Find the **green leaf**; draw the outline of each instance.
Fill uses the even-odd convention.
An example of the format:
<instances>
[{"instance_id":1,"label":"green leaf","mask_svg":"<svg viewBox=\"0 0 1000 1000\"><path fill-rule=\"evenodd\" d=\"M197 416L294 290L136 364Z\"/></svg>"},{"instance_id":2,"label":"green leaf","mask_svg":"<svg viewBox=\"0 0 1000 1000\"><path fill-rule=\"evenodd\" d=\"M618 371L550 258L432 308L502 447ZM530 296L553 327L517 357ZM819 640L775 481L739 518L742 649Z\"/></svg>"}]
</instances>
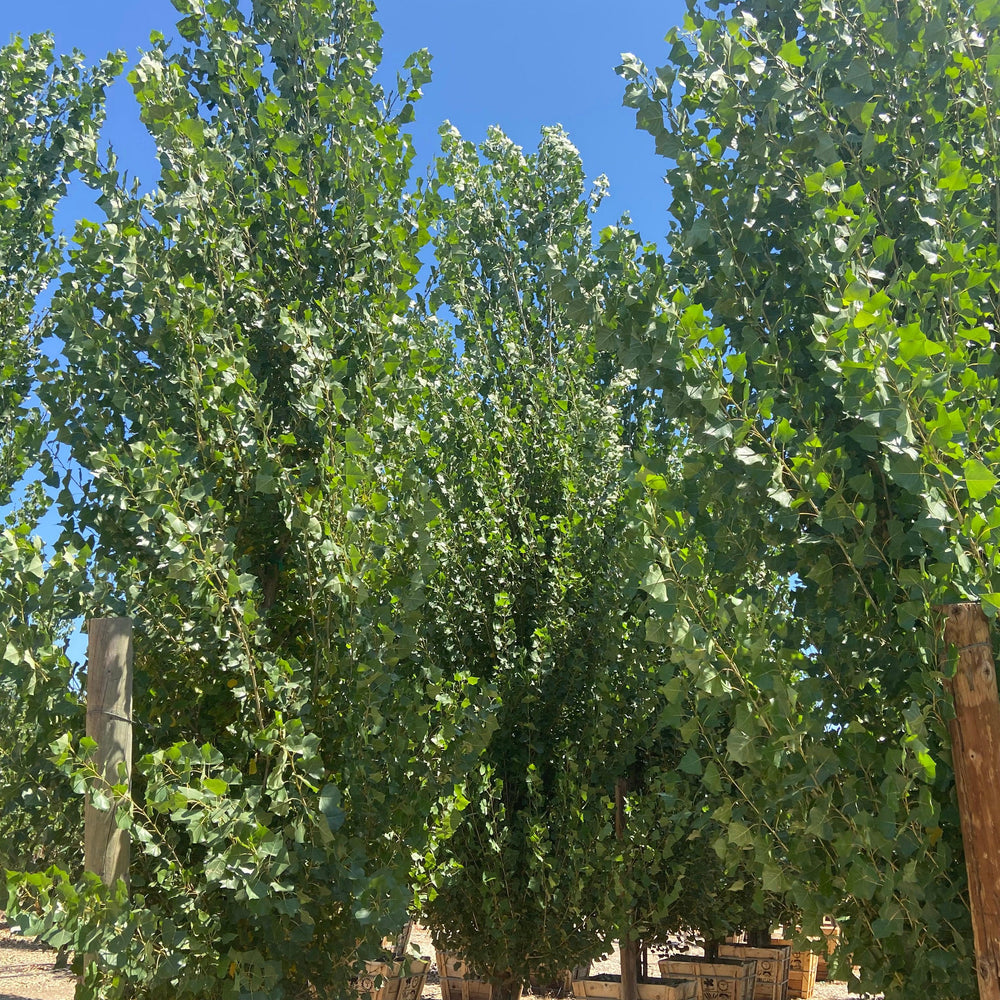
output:
<instances>
[{"instance_id":1,"label":"green leaf","mask_svg":"<svg viewBox=\"0 0 1000 1000\"><path fill-rule=\"evenodd\" d=\"M987 468L983 463L976 459L970 459L965 462L963 467L964 471L966 486L970 496L974 500L981 500L994 490L999 478Z\"/></svg>"},{"instance_id":2,"label":"green leaf","mask_svg":"<svg viewBox=\"0 0 1000 1000\"><path fill-rule=\"evenodd\" d=\"M706 787L712 792L717 794L722 791L722 784L719 769L714 761L709 761L708 765L705 767L702 779Z\"/></svg>"},{"instance_id":3,"label":"green leaf","mask_svg":"<svg viewBox=\"0 0 1000 1000\"><path fill-rule=\"evenodd\" d=\"M984 612L990 619L995 618L1000 610L1000 593L985 593L980 596Z\"/></svg>"},{"instance_id":4,"label":"green leaf","mask_svg":"<svg viewBox=\"0 0 1000 1000\"><path fill-rule=\"evenodd\" d=\"M339 788L331 783L326 783L320 791L318 800L319 808L326 820L331 832L336 833L343 825L346 815L341 805L341 793Z\"/></svg>"},{"instance_id":5,"label":"green leaf","mask_svg":"<svg viewBox=\"0 0 1000 1000\"><path fill-rule=\"evenodd\" d=\"M679 770L685 773L697 776L703 774L703 766L701 758L697 751L694 747L689 747L679 762L677 766Z\"/></svg>"},{"instance_id":6,"label":"green leaf","mask_svg":"<svg viewBox=\"0 0 1000 1000\"><path fill-rule=\"evenodd\" d=\"M778 53L779 57L791 65L797 67L801 67L805 65L807 61L805 56L801 52L796 41L792 39L783 44Z\"/></svg>"}]
</instances>

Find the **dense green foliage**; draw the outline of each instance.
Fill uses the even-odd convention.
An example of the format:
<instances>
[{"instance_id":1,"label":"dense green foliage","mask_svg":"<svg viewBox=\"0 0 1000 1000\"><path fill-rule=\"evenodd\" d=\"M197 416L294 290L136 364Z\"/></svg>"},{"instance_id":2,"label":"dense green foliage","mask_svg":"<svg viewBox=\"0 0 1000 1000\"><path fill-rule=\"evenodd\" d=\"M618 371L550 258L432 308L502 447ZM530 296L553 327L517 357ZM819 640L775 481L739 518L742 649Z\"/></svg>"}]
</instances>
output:
<instances>
[{"instance_id":1,"label":"dense green foliage","mask_svg":"<svg viewBox=\"0 0 1000 1000\"><path fill-rule=\"evenodd\" d=\"M154 193L124 185L117 160L94 155L104 87L121 63L111 58L89 74L39 38L0 49L0 500L8 510L0 539L0 849L12 912L25 930L89 956L80 997L285 997L341 991L416 904L439 938L508 993L606 949L694 925L708 939L792 913L809 935L827 912L843 922L836 969L887 995L976 996L935 605L961 596L1000 609L997 303L1000 286L1000 147L996 133L1000 11L902 0L694 3L659 70L625 58L626 100L669 161L672 220L667 258L623 222L594 238L590 221L604 184L587 193L579 154L555 127L528 156L496 129L478 148L447 125L429 179L416 181L406 125L430 73L427 53L411 56L391 98L376 81L380 33L370 0L178 0L180 44L159 37L128 77L161 165ZM62 648L68 623L81 614L128 614L136 620L136 768L132 788L97 797L134 836L131 886L103 887L79 871L80 801L93 776L74 671ZM39 293L64 264L52 212L74 170L96 190L103 221L80 221L50 312L39 311ZM62 537L47 549L33 535L50 501L37 476L58 492ZM48 335L61 345L59 365L41 360Z\"/></svg>"},{"instance_id":2,"label":"dense green foliage","mask_svg":"<svg viewBox=\"0 0 1000 1000\"><path fill-rule=\"evenodd\" d=\"M116 71L117 59L109 59L91 72L84 69L80 58L55 59L49 37L35 36L26 43L17 38L0 50L0 401L0 506L6 510L0 525L0 717L0 866L17 867L53 856L68 835L77 839L81 815L78 800L65 789L46 762L51 735L82 724L82 710L73 691L73 668L63 650L67 620L80 608L75 594L82 581L85 553L68 543L46 554L35 531L50 505L37 477L52 473L53 457L46 445L46 418L34 395L38 376L48 365L40 347L47 327L35 313L37 297L56 275L63 260L62 242L55 234L54 215L74 166L92 158L101 121L104 87Z\"/></svg>"},{"instance_id":3,"label":"dense green foliage","mask_svg":"<svg viewBox=\"0 0 1000 1000\"><path fill-rule=\"evenodd\" d=\"M427 919L441 940L509 995L534 975L549 978L602 950L607 931L597 920L613 854L607 805L623 735L616 689L634 689L644 660L641 598L629 563L638 488L628 482L632 438L645 433L639 398L613 359L595 352L593 320L602 294L589 221L602 189L587 198L579 156L560 129L546 130L536 154L527 155L497 130L480 149L445 127L444 151L426 203L436 251L428 308L453 316L454 357L440 384L430 431L439 448L431 475L441 512L440 567L428 591L430 649L440 662L491 681L499 697L496 728L468 785L462 823L435 855Z\"/></svg>"},{"instance_id":4,"label":"dense green foliage","mask_svg":"<svg viewBox=\"0 0 1000 1000\"><path fill-rule=\"evenodd\" d=\"M725 741L733 707L692 719L692 686L711 681L687 667L684 651L666 644L662 620L652 616L648 595L659 572L662 536L650 527L667 498L683 501L685 443L654 393L636 386L634 373L596 345L609 305L634 292L632 270L608 265L633 237L626 226L611 230L595 250L589 219L602 188L586 199L580 157L559 130L545 130L537 154L525 155L498 131L479 150L446 127L444 153L427 204L436 264L431 275L429 309L452 317L456 357L442 381L431 433L441 444L433 474L441 510L440 568L428 600L435 655L493 683L500 698L496 729L469 784L462 824L436 851L427 918L440 938L506 991L596 957L613 937L648 941L692 925L714 940L749 922L766 922L764 901L747 866L718 854L714 841L725 832L712 811L733 797L732 777L701 780L706 741ZM752 569L755 585L771 594L777 614L788 585ZM691 592L711 601L696 581ZM617 817L616 789L625 789Z\"/></svg>"},{"instance_id":5,"label":"dense green foliage","mask_svg":"<svg viewBox=\"0 0 1000 1000\"><path fill-rule=\"evenodd\" d=\"M792 891L810 929L824 909L844 918L845 944L867 987L898 997L913 991L975 996L969 927L933 605L978 597L991 614L998 606L997 544L1000 540L997 316L998 262L997 31L1000 13L995 5L824 3L691 6L685 29L671 32L669 62L652 73L634 57L623 62L629 102L671 166L670 267L649 261L645 308L651 336L636 338L636 316L623 311L617 328L625 355L689 423L702 454L705 530L714 535L731 516L765 561L797 582L785 635L786 669L768 673L754 655L733 658L732 680L753 700L729 738L723 764L749 764L755 780L733 804L727 848L766 859L763 884ZM736 491L750 502L733 507L720 499ZM715 558L704 559L704 574L718 572Z\"/></svg>"},{"instance_id":6,"label":"dense green foliage","mask_svg":"<svg viewBox=\"0 0 1000 1000\"><path fill-rule=\"evenodd\" d=\"M78 224L69 270L51 306L67 365L42 387L59 434L84 476L60 497L69 534L95 537L93 612L135 616L136 770L133 807L124 810L138 848L132 867L132 899L77 897L59 873L18 882L20 896L58 892L79 922L71 941L76 951L97 954L84 989L180 998L295 993L310 983L334 989L407 918L412 856L426 850L429 811L448 799L473 761L482 725L461 681L423 653L417 630L434 507L418 464L426 437L419 427L438 349L411 318L409 296L424 236L404 194L412 152L401 130L411 105L390 106L373 80L379 32L368 3L257 4L247 17L234 4L186 5L181 50L158 41L130 74L142 118L157 145L162 174L151 196L121 188L115 162L89 173L108 219ZM417 55L399 85L404 103L415 100L426 74L426 55ZM88 766L72 743L62 742L59 760L82 783ZM49 908L42 923L63 919Z\"/></svg>"}]
</instances>

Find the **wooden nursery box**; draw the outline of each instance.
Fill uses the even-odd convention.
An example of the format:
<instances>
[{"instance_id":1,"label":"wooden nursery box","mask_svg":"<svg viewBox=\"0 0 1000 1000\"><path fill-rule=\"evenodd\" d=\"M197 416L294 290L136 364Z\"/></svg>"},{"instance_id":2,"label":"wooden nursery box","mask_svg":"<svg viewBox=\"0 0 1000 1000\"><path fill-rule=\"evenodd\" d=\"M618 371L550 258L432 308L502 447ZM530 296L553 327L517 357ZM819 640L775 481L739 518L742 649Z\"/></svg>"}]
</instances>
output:
<instances>
[{"instance_id":1,"label":"wooden nursery box","mask_svg":"<svg viewBox=\"0 0 1000 1000\"><path fill-rule=\"evenodd\" d=\"M697 984L697 1000L753 1000L754 994L756 964L754 960L720 957L710 962L703 957L688 956L672 956L659 962L660 975L666 978L694 979Z\"/></svg>"},{"instance_id":2,"label":"wooden nursery box","mask_svg":"<svg viewBox=\"0 0 1000 1000\"><path fill-rule=\"evenodd\" d=\"M805 952L792 950L790 957L788 980L788 997L804 1000L810 1000L813 996L817 979L819 956L813 952L809 951ZM773 943L792 946L792 940L773 939Z\"/></svg>"},{"instance_id":3,"label":"wooden nursery box","mask_svg":"<svg viewBox=\"0 0 1000 1000\"><path fill-rule=\"evenodd\" d=\"M727 943L720 946L718 955L727 957L753 959L756 963L754 1000L787 1000L788 981L791 949L790 945L752 946L740 943Z\"/></svg>"},{"instance_id":4,"label":"wooden nursery box","mask_svg":"<svg viewBox=\"0 0 1000 1000\"><path fill-rule=\"evenodd\" d=\"M662 978L648 977L639 977L637 981L638 1000L697 1000L697 984L695 980L675 977ZM622 1000L621 975L602 974L592 977L572 980L573 997L594 1000Z\"/></svg>"},{"instance_id":5,"label":"wooden nursery box","mask_svg":"<svg viewBox=\"0 0 1000 1000\"><path fill-rule=\"evenodd\" d=\"M366 965L366 972L357 978L355 985L356 991L363 1000L420 1000L423 992L430 964L429 959L422 958L390 962L369 961ZM381 976L381 985L376 984Z\"/></svg>"},{"instance_id":6,"label":"wooden nursery box","mask_svg":"<svg viewBox=\"0 0 1000 1000\"><path fill-rule=\"evenodd\" d=\"M438 950L436 954L442 996L442 1000L492 1000L494 991L491 983L475 978L475 974L470 970L461 956Z\"/></svg>"}]
</instances>

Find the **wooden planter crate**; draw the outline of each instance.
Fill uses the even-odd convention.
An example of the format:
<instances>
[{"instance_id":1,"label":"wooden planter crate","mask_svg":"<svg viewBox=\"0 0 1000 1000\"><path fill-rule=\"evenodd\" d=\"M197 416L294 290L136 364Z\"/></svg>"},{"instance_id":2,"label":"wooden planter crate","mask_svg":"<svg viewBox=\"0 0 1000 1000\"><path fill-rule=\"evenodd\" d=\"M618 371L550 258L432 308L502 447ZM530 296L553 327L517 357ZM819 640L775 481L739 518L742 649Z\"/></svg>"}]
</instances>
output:
<instances>
[{"instance_id":1,"label":"wooden planter crate","mask_svg":"<svg viewBox=\"0 0 1000 1000\"><path fill-rule=\"evenodd\" d=\"M638 977L637 988L639 1000L697 1000L697 983L694 979L675 978ZM597 976L573 980L572 987L574 997L595 1000L622 1000L621 975L603 974Z\"/></svg>"},{"instance_id":2,"label":"wooden planter crate","mask_svg":"<svg viewBox=\"0 0 1000 1000\"><path fill-rule=\"evenodd\" d=\"M420 1000L425 984L430 964L429 959L412 959L403 961L385 962L371 961L366 964L366 972L355 980L355 989L363 1000ZM381 977L381 985L376 984Z\"/></svg>"},{"instance_id":3,"label":"wooden planter crate","mask_svg":"<svg viewBox=\"0 0 1000 1000\"><path fill-rule=\"evenodd\" d=\"M659 962L660 974L665 978L694 979L697 983L697 1000L753 1000L754 994L756 963L752 960L720 957L713 961L708 961L702 957L680 956L671 956Z\"/></svg>"},{"instance_id":4,"label":"wooden planter crate","mask_svg":"<svg viewBox=\"0 0 1000 1000\"><path fill-rule=\"evenodd\" d=\"M788 997L804 1000L811 1000L816 985L819 956L812 951L800 952L792 950L790 958L788 981ZM793 941L786 939L774 938L771 943L793 946Z\"/></svg>"},{"instance_id":5,"label":"wooden planter crate","mask_svg":"<svg viewBox=\"0 0 1000 1000\"><path fill-rule=\"evenodd\" d=\"M436 955L442 994L442 1000L492 1000L494 989L491 983L477 978L460 955L437 950ZM559 994L569 994L572 988L572 982L577 979L582 979L589 975L590 962L571 970L566 970L560 982L545 984L540 988ZM540 984L532 984L538 988Z\"/></svg>"},{"instance_id":6,"label":"wooden planter crate","mask_svg":"<svg viewBox=\"0 0 1000 1000\"><path fill-rule=\"evenodd\" d=\"M754 1000L787 1000L789 970L791 949L790 945L751 946L746 944L727 944L720 945L719 956L752 959L756 962Z\"/></svg>"},{"instance_id":7,"label":"wooden planter crate","mask_svg":"<svg viewBox=\"0 0 1000 1000\"><path fill-rule=\"evenodd\" d=\"M436 954L442 994L442 1000L493 1000L493 984L476 978L475 974L470 970L462 957L456 954L438 950Z\"/></svg>"}]
</instances>

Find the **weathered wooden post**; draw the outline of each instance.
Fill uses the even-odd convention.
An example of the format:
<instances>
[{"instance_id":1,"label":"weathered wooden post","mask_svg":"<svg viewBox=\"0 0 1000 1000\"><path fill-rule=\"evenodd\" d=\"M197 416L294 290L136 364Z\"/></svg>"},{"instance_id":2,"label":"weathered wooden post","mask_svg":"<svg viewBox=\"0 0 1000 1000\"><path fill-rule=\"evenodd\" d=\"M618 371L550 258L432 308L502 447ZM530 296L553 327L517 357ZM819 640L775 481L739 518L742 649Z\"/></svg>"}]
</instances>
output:
<instances>
[{"instance_id":1,"label":"weathered wooden post","mask_svg":"<svg viewBox=\"0 0 1000 1000\"><path fill-rule=\"evenodd\" d=\"M87 696L86 735L97 742L94 765L108 787L120 783L119 766L122 762L130 779L132 764L132 623L128 618L90 619L88 626ZM85 869L99 875L106 885L112 885L119 878L128 881L129 859L129 833L117 828L114 809L98 810L92 804L88 795L85 813Z\"/></svg>"},{"instance_id":2,"label":"weathered wooden post","mask_svg":"<svg viewBox=\"0 0 1000 1000\"><path fill-rule=\"evenodd\" d=\"M949 684L954 702L955 717L950 724L954 769L968 879L980 1000L1000 1000L1000 708L989 624L979 603L957 603L940 608L945 613L943 663L949 661L951 646L957 649L956 672Z\"/></svg>"}]
</instances>

